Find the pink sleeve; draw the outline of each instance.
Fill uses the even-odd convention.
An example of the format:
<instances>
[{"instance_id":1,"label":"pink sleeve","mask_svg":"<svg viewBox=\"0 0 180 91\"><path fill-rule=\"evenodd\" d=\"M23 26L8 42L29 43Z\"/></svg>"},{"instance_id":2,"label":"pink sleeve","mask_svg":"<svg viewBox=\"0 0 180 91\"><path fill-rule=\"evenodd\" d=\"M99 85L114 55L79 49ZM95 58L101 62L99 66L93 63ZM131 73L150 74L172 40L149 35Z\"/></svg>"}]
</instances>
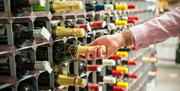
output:
<instances>
[{"instance_id":1,"label":"pink sleeve","mask_svg":"<svg viewBox=\"0 0 180 91\"><path fill-rule=\"evenodd\" d=\"M152 19L149 21L144 23L130 28L130 30L132 33L135 39L135 44L137 48L143 48L149 46L151 44L158 43L163 41L170 37L172 37L179 36L180 34L180 7L179 7L174 10L170 12L166 13L163 15L159 17Z\"/></svg>"}]
</instances>

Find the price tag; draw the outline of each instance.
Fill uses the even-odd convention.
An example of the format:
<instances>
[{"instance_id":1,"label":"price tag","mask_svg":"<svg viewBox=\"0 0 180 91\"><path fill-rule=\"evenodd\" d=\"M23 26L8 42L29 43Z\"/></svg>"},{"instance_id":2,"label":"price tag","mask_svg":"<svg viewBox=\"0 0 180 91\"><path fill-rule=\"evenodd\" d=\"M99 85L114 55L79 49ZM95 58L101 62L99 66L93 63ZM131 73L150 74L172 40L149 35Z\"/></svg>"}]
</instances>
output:
<instances>
[{"instance_id":1,"label":"price tag","mask_svg":"<svg viewBox=\"0 0 180 91\"><path fill-rule=\"evenodd\" d=\"M49 62L48 61L44 61L44 67L46 70L47 71L49 72L47 73L51 73L53 70L51 67Z\"/></svg>"},{"instance_id":2,"label":"price tag","mask_svg":"<svg viewBox=\"0 0 180 91\"><path fill-rule=\"evenodd\" d=\"M63 37L63 42L66 43L68 39L67 37Z\"/></svg>"},{"instance_id":3,"label":"price tag","mask_svg":"<svg viewBox=\"0 0 180 91\"><path fill-rule=\"evenodd\" d=\"M50 41L51 34L50 33L44 26L42 29L40 29L34 30L33 34L34 38L41 39L45 39L49 41Z\"/></svg>"},{"instance_id":4,"label":"price tag","mask_svg":"<svg viewBox=\"0 0 180 91\"><path fill-rule=\"evenodd\" d=\"M45 38L49 41L51 36L50 32L44 27L43 26L41 33L44 37Z\"/></svg>"},{"instance_id":5,"label":"price tag","mask_svg":"<svg viewBox=\"0 0 180 91\"><path fill-rule=\"evenodd\" d=\"M41 6L47 7L46 6L46 0L39 0Z\"/></svg>"}]
</instances>

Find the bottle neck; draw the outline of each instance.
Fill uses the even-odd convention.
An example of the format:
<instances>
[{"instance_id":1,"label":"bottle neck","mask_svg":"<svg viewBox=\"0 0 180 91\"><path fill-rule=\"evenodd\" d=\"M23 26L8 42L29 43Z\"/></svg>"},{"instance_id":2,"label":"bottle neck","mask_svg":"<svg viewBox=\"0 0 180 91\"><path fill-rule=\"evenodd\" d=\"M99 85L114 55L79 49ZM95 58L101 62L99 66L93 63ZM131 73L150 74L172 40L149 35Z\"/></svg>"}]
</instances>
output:
<instances>
[{"instance_id":1,"label":"bottle neck","mask_svg":"<svg viewBox=\"0 0 180 91\"><path fill-rule=\"evenodd\" d=\"M75 76L67 76L59 74L57 80L58 84L62 86L72 86L81 87L85 87L87 83L88 82L84 79L78 78Z\"/></svg>"}]
</instances>

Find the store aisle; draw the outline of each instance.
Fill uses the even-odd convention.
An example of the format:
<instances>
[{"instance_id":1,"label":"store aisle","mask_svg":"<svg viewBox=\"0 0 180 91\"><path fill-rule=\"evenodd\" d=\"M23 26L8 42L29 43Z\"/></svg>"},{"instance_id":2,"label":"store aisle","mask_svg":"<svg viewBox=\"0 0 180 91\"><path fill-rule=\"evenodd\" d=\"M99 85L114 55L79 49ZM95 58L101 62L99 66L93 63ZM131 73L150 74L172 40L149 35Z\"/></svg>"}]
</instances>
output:
<instances>
[{"instance_id":1,"label":"store aisle","mask_svg":"<svg viewBox=\"0 0 180 91\"><path fill-rule=\"evenodd\" d=\"M175 63L171 62L164 61L160 61L160 63L159 61L157 65L158 67L158 71L156 79L156 86L155 91L180 91L180 65L176 65Z\"/></svg>"}]
</instances>

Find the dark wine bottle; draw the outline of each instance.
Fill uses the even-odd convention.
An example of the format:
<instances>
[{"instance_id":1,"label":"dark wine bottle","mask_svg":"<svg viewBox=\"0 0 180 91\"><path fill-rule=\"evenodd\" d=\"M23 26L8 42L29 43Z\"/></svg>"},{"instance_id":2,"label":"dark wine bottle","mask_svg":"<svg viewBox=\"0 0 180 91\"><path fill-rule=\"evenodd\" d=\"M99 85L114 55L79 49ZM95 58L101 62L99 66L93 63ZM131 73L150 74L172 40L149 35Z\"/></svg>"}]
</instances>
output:
<instances>
[{"instance_id":1,"label":"dark wine bottle","mask_svg":"<svg viewBox=\"0 0 180 91\"><path fill-rule=\"evenodd\" d=\"M12 0L11 3L12 1L11 6L11 11L13 15L18 17L19 16L26 16L30 15L31 9L28 1L26 0L22 0L22 2L17 0Z\"/></svg>"},{"instance_id":2,"label":"dark wine bottle","mask_svg":"<svg viewBox=\"0 0 180 91\"><path fill-rule=\"evenodd\" d=\"M16 55L15 57L16 63L17 77L19 78L21 78L25 75L29 73L27 72L34 70L34 62L32 62L32 60L25 56L21 55Z\"/></svg>"},{"instance_id":3,"label":"dark wine bottle","mask_svg":"<svg viewBox=\"0 0 180 91\"><path fill-rule=\"evenodd\" d=\"M22 81L18 86L18 91L36 91L36 88L34 84L33 83L33 79L27 79L29 80Z\"/></svg>"},{"instance_id":4,"label":"dark wine bottle","mask_svg":"<svg viewBox=\"0 0 180 91\"><path fill-rule=\"evenodd\" d=\"M41 73L38 79L38 86L39 88L37 89L41 91L42 90L47 90L47 91L53 88L50 87L50 82L49 73L47 72L43 72L45 73Z\"/></svg>"},{"instance_id":5,"label":"dark wine bottle","mask_svg":"<svg viewBox=\"0 0 180 91\"><path fill-rule=\"evenodd\" d=\"M86 8L85 6L86 12L92 11L95 11L95 6L92 5L94 4L86 3L85 4Z\"/></svg>"},{"instance_id":6,"label":"dark wine bottle","mask_svg":"<svg viewBox=\"0 0 180 91\"><path fill-rule=\"evenodd\" d=\"M39 47L37 48L36 59L40 61L43 60L48 60L48 48L46 47Z\"/></svg>"},{"instance_id":7,"label":"dark wine bottle","mask_svg":"<svg viewBox=\"0 0 180 91\"><path fill-rule=\"evenodd\" d=\"M17 48L23 47L31 44L34 39L38 40L42 40L46 38L45 37L42 33L44 31L42 27L42 29L29 30L26 26L19 24L14 24L13 27L14 44ZM6 32L2 35L0 35L0 43L5 44L7 44L7 34Z\"/></svg>"},{"instance_id":8,"label":"dark wine bottle","mask_svg":"<svg viewBox=\"0 0 180 91\"><path fill-rule=\"evenodd\" d=\"M4 0L0 0L0 12L3 12L4 10Z\"/></svg>"},{"instance_id":9,"label":"dark wine bottle","mask_svg":"<svg viewBox=\"0 0 180 91\"><path fill-rule=\"evenodd\" d=\"M26 43L27 40L32 40L33 38L32 34L33 36L33 32L32 31L28 31L27 29L28 28L22 25L16 24L17 25L13 25L14 32L13 30L14 34L13 33L14 37L14 41L16 41L14 43L16 47L19 47L17 48L24 46L22 45L26 45L27 41ZM0 38L0 43L5 44L7 44L7 34L5 31L4 35L1 35Z\"/></svg>"},{"instance_id":10,"label":"dark wine bottle","mask_svg":"<svg viewBox=\"0 0 180 91\"><path fill-rule=\"evenodd\" d=\"M2 75L6 75L10 76L10 69L9 58L6 56L1 56L0 59L1 60L0 63L0 74Z\"/></svg>"},{"instance_id":11,"label":"dark wine bottle","mask_svg":"<svg viewBox=\"0 0 180 91\"><path fill-rule=\"evenodd\" d=\"M16 0L12 0L11 3L11 12L12 12L14 16L29 15L31 14L29 13L33 10L31 10L31 6L38 5L40 4L39 0L20 0L22 1Z\"/></svg>"},{"instance_id":12,"label":"dark wine bottle","mask_svg":"<svg viewBox=\"0 0 180 91\"><path fill-rule=\"evenodd\" d=\"M15 57L16 65L16 75L18 79L19 77L19 79L25 76L26 75L27 75L32 71L36 71L34 70L39 71L45 70L44 63L44 61L39 61L33 62L33 60L28 56L32 54L28 54L27 52L27 55L22 54L21 56L21 54L17 54ZM4 57L2 58L1 56L0 61L1 59L0 66L0 74L5 75L10 75L10 68L9 59L8 57Z\"/></svg>"},{"instance_id":13,"label":"dark wine bottle","mask_svg":"<svg viewBox=\"0 0 180 91\"><path fill-rule=\"evenodd\" d=\"M54 43L53 48L53 60L55 64L60 64L60 62L66 61L70 59L71 59L71 55L66 47L71 45L69 44L65 44L62 42L56 42L58 43Z\"/></svg>"},{"instance_id":14,"label":"dark wine bottle","mask_svg":"<svg viewBox=\"0 0 180 91\"><path fill-rule=\"evenodd\" d=\"M6 87L8 88L1 89L1 91L12 91L11 87Z\"/></svg>"}]
</instances>

